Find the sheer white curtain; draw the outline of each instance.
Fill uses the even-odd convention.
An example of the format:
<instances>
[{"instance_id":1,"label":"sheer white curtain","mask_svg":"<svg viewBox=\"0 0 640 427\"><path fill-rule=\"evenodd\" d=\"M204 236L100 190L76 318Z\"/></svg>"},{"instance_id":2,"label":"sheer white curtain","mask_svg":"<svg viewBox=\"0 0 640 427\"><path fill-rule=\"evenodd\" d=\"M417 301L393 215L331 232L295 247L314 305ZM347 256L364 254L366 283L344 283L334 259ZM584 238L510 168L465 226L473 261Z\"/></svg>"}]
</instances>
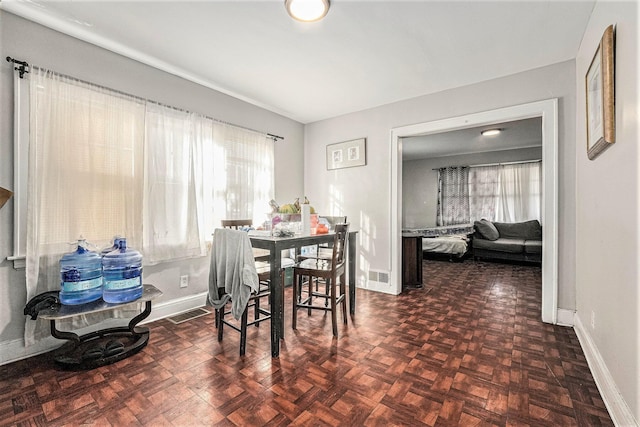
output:
<instances>
[{"instance_id":1,"label":"sheer white curtain","mask_svg":"<svg viewBox=\"0 0 640 427\"><path fill-rule=\"evenodd\" d=\"M99 246L105 245L116 234L124 235L139 247L141 240L142 185L143 171L144 104L130 97L112 93L54 73L33 67L29 74L30 84L30 110L26 266L27 300L44 291L59 289L59 260L62 254L74 250L69 241L82 236ZM29 321L25 324L25 345L31 345L36 339L49 334L48 326L43 320ZM77 320L81 326L85 320Z\"/></svg>"},{"instance_id":2,"label":"sheer white curtain","mask_svg":"<svg viewBox=\"0 0 640 427\"><path fill-rule=\"evenodd\" d=\"M202 203L198 200L202 193L198 180L202 180L203 161L198 156L202 156L202 146L205 140L210 142L212 133L212 121L193 114L157 104L147 103L146 114L144 209L144 242L142 247L146 264L153 264L164 261L182 259L206 254L206 249L202 219L204 215Z\"/></svg>"},{"instance_id":3,"label":"sheer white curtain","mask_svg":"<svg viewBox=\"0 0 640 427\"><path fill-rule=\"evenodd\" d=\"M213 191L214 205L213 220L214 228L219 226L222 219L252 219L255 226L261 224L266 218L266 214L270 211L269 202L274 196L274 154L273 141L262 134L220 123L214 123L214 138L213 169L214 173Z\"/></svg>"},{"instance_id":4,"label":"sheer white curtain","mask_svg":"<svg viewBox=\"0 0 640 427\"><path fill-rule=\"evenodd\" d=\"M500 195L496 213L496 221L503 222L518 222L537 219L539 222L541 218L541 185L542 177L541 162L530 163L507 165L501 166L500 170L499 191Z\"/></svg>"},{"instance_id":5,"label":"sheer white curtain","mask_svg":"<svg viewBox=\"0 0 640 427\"><path fill-rule=\"evenodd\" d=\"M62 255L75 249L68 242L83 236L98 248L106 247L114 235L126 236L130 246L141 250L146 264L206 255L207 245L213 231L223 218L252 218L255 225L263 221L274 193L274 158L273 141L260 133L217 122L213 119L163 106L33 67L29 75L29 124L28 197L26 217L26 279L28 299L45 291L59 289L59 260ZM31 345L38 339L49 334L48 323L38 320L25 322L25 345ZM100 318L74 318L74 327L83 326Z\"/></svg>"},{"instance_id":6,"label":"sheer white curtain","mask_svg":"<svg viewBox=\"0 0 640 427\"><path fill-rule=\"evenodd\" d=\"M536 219L540 222L541 216L541 187L542 173L541 162L477 167L471 168L469 175L469 193L471 220L475 221L484 218L491 221L506 222L518 222Z\"/></svg>"}]
</instances>

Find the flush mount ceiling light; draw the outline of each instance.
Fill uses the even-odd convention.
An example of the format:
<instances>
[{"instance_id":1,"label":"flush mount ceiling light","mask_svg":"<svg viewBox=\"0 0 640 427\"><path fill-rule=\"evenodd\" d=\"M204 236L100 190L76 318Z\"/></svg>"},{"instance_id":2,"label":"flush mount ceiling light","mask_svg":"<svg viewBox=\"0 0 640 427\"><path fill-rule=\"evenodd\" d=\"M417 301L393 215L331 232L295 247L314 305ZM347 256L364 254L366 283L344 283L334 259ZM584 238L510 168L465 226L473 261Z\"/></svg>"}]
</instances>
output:
<instances>
[{"instance_id":1,"label":"flush mount ceiling light","mask_svg":"<svg viewBox=\"0 0 640 427\"><path fill-rule=\"evenodd\" d=\"M497 135L501 133L502 129L489 129L481 132L482 135L485 136L493 136Z\"/></svg>"},{"instance_id":2,"label":"flush mount ceiling light","mask_svg":"<svg viewBox=\"0 0 640 427\"><path fill-rule=\"evenodd\" d=\"M322 19L328 12L330 4L330 0L285 0L285 7L290 16L299 21L306 22L313 22Z\"/></svg>"}]
</instances>

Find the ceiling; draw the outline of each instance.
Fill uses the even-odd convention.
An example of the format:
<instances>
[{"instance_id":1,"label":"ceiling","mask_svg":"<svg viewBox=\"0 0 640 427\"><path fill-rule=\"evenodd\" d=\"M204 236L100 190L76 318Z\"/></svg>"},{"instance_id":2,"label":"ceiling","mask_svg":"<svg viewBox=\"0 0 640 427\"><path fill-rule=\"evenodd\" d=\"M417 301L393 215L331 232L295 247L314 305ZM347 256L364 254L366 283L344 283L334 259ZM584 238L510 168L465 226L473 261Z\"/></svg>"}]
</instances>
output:
<instances>
[{"instance_id":1,"label":"ceiling","mask_svg":"<svg viewBox=\"0 0 640 427\"><path fill-rule=\"evenodd\" d=\"M542 117L493 124L492 125L458 130L435 134L403 138L402 145L403 161L417 160L421 159L473 153L501 151L542 146ZM499 135L491 136L480 135L483 130L500 128L502 131Z\"/></svg>"},{"instance_id":2,"label":"ceiling","mask_svg":"<svg viewBox=\"0 0 640 427\"><path fill-rule=\"evenodd\" d=\"M595 0L551 1L385 1L333 0L328 15L318 23L302 23L292 20L286 12L282 0L242 1L86 1L2 0L0 8L150 65L191 80L304 123L308 123L401 100L471 84L568 60L574 60Z\"/></svg>"}]
</instances>

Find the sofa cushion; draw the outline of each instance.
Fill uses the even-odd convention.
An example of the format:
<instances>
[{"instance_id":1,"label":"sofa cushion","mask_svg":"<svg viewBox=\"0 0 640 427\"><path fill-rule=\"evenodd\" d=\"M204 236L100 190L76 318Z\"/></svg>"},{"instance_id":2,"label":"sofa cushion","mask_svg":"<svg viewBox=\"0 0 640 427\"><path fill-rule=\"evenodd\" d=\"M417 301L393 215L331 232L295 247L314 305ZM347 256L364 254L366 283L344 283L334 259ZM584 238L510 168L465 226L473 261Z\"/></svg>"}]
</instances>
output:
<instances>
[{"instance_id":1,"label":"sofa cushion","mask_svg":"<svg viewBox=\"0 0 640 427\"><path fill-rule=\"evenodd\" d=\"M480 249L504 252L515 253L523 253L525 241L521 239L511 239L501 238L494 241L483 239L473 239L473 249Z\"/></svg>"},{"instance_id":2,"label":"sofa cushion","mask_svg":"<svg viewBox=\"0 0 640 427\"><path fill-rule=\"evenodd\" d=\"M494 222L493 224L499 233L500 238L511 238L527 240L542 240L542 229L540 223L536 220L514 223L506 223Z\"/></svg>"},{"instance_id":3,"label":"sofa cushion","mask_svg":"<svg viewBox=\"0 0 640 427\"><path fill-rule=\"evenodd\" d=\"M542 252L542 241L540 240L526 240L525 243L524 252L528 254L541 254Z\"/></svg>"},{"instance_id":4,"label":"sofa cushion","mask_svg":"<svg viewBox=\"0 0 640 427\"><path fill-rule=\"evenodd\" d=\"M483 218L482 220L474 222L474 227L484 238L488 240L493 241L497 240L500 236L498 231L494 225L489 221Z\"/></svg>"}]
</instances>

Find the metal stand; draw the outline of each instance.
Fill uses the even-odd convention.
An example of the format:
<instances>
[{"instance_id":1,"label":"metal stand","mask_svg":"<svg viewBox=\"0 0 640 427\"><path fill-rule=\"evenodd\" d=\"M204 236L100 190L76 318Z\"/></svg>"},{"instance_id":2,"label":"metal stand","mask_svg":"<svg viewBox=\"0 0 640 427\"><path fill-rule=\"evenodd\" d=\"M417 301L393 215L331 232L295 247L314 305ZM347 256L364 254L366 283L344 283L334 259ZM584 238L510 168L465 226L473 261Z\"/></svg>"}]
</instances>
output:
<instances>
[{"instance_id":1,"label":"metal stand","mask_svg":"<svg viewBox=\"0 0 640 427\"><path fill-rule=\"evenodd\" d=\"M53 360L64 369L75 370L86 370L110 364L124 359L140 351L147 345L149 338L149 328L136 326L151 314L151 300L161 295L163 293L151 285L144 285L143 297L134 301L122 304L110 304L101 300L94 302L76 306L64 306L54 307L40 312L40 317L50 321L51 335L56 338L69 341L53 352ZM58 330L55 321L80 315L117 309L141 302L145 302L145 307L143 311L130 320L128 326L108 328L96 331L80 336L73 332Z\"/></svg>"}]
</instances>

